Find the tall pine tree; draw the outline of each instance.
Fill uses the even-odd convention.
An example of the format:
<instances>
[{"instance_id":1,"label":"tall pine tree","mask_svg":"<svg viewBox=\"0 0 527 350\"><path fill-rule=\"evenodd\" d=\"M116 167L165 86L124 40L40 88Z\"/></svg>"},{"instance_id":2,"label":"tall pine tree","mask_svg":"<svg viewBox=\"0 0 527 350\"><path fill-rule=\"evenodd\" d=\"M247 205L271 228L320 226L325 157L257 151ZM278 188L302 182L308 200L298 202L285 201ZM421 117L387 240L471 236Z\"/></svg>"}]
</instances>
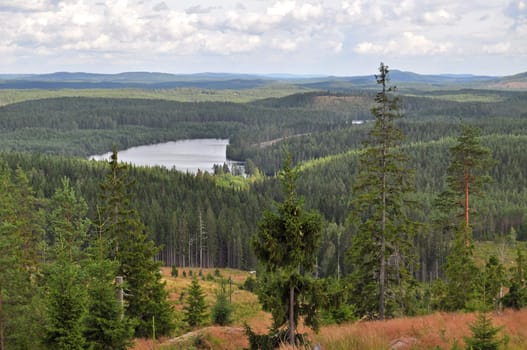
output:
<instances>
[{"instance_id":1,"label":"tall pine tree","mask_svg":"<svg viewBox=\"0 0 527 350\"><path fill-rule=\"evenodd\" d=\"M396 87L388 87L389 79L389 69L381 62L376 80L381 89L375 96L375 106L371 111L375 118L375 122L364 145L363 151L360 157L360 167L357 179L353 189L352 211L350 218L357 230L353 238L349 254L351 265L351 295L357 307L358 316L383 319L396 311L404 313L409 295L408 288L414 282L407 268L413 264L412 241L414 226L405 214L404 206L405 195L412 190L406 156L399 148L403 138L402 132L395 122L402 117L399 111L399 99L393 95Z\"/></svg>"},{"instance_id":2,"label":"tall pine tree","mask_svg":"<svg viewBox=\"0 0 527 350\"><path fill-rule=\"evenodd\" d=\"M474 308L469 304L479 297L477 288L482 282L477 279L480 273L475 265L473 254L472 233L470 218L473 212L470 199L474 195L481 195L483 186L491 180L487 174L492 162L489 149L481 145L479 138L479 129L463 124L455 145L450 148L451 158L450 164L447 170L447 190L440 195L441 199L438 203L444 203L440 208L446 212L445 216L455 218L454 222L449 224L454 230L451 251L447 258L446 270L447 292L445 304L450 311L464 308Z\"/></svg>"}]
</instances>

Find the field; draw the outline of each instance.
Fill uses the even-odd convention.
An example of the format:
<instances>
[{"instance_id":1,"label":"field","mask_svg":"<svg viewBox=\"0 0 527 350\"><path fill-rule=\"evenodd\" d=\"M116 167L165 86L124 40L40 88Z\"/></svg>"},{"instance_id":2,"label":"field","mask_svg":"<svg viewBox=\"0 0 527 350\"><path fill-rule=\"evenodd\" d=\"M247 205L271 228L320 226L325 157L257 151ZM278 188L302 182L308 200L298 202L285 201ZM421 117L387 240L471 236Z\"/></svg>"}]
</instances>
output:
<instances>
[{"instance_id":1,"label":"field","mask_svg":"<svg viewBox=\"0 0 527 350\"><path fill-rule=\"evenodd\" d=\"M383 321L363 321L350 324L323 326L317 335L307 329L301 329L302 332L308 332L314 344L320 344L322 350L380 350L389 349L397 344L397 349L417 349L450 350L455 344L464 347L464 338L470 335L469 324L476 319L475 313L435 313L427 316L401 318ZM152 340L138 339L133 350L162 349L168 350L199 349L230 350L243 349L249 345L243 332L243 323L247 322L257 332L264 333L271 324L270 316L262 311L255 295L239 288L250 274L248 272L231 269L202 269L200 284L206 296L206 300L209 306L214 303L214 293L221 278L232 279L232 301L235 306L232 324L226 327L214 326L207 322L199 329L185 329L181 325L174 337L159 339L154 344ZM507 339L507 350L524 350L527 343L527 328L523 326L527 323L527 310L516 311L506 310L500 313L491 313L493 324L502 328L499 336ZM181 297L191 280L190 273L199 275L199 269L179 268L177 278L170 276L171 268L163 268L163 275L177 314L177 318L181 323L181 312L184 302ZM286 345L281 349L289 349ZM182 277L184 270L186 277Z\"/></svg>"}]
</instances>

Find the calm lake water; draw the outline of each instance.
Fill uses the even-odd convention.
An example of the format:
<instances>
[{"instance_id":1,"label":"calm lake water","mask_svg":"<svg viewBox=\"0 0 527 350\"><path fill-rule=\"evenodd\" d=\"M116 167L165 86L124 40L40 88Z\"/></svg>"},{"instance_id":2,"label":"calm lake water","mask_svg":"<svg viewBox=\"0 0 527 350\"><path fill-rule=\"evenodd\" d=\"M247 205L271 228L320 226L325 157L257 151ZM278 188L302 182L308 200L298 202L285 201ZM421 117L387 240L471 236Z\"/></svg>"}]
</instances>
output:
<instances>
[{"instance_id":1,"label":"calm lake water","mask_svg":"<svg viewBox=\"0 0 527 350\"><path fill-rule=\"evenodd\" d=\"M199 169L203 171L212 172L214 163L222 165L225 163L232 165L226 158L226 148L229 143L229 139L193 139L191 140L184 140L134 147L124 150L119 150L118 157L120 161L140 166L163 166L169 169L175 168L180 171L185 172L196 173ZM107 160L111 157L111 152L101 155L96 155L89 157L90 159L101 160Z\"/></svg>"}]
</instances>

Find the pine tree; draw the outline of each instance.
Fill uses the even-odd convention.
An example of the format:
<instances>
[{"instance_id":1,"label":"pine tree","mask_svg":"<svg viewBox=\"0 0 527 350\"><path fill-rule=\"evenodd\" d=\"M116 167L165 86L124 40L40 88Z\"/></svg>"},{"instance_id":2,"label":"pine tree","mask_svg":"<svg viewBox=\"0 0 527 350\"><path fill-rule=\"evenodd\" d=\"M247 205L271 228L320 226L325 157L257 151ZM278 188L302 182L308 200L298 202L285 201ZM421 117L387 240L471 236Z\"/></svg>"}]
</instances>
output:
<instances>
[{"instance_id":1,"label":"pine tree","mask_svg":"<svg viewBox=\"0 0 527 350\"><path fill-rule=\"evenodd\" d=\"M495 327L492 325L492 321L488 314L484 312L479 313L475 322L470 325L470 328L472 332L472 337L465 337L466 347L467 350L497 350L504 341L503 339L497 339L497 335L500 331L502 327Z\"/></svg>"},{"instance_id":2,"label":"pine tree","mask_svg":"<svg viewBox=\"0 0 527 350\"><path fill-rule=\"evenodd\" d=\"M412 191L406 157L399 148L403 138L401 130L394 122L402 116L399 112L399 99L393 96L396 87L388 87L389 79L389 68L382 63L379 68L380 73L376 78L381 90L375 97L375 106L372 110L375 120L360 158L360 170L353 189L354 197L352 201L353 209L350 218L357 228L349 253L349 259L351 263L351 295L357 306L357 313L361 316L383 319L398 309L400 313L404 313L406 300L410 294L407 289L413 284L413 280L407 269L413 264L412 241L414 226L405 213L404 207L405 195Z\"/></svg>"},{"instance_id":3,"label":"pine tree","mask_svg":"<svg viewBox=\"0 0 527 350\"><path fill-rule=\"evenodd\" d=\"M126 307L125 311L126 315L137 322L135 335L141 337L147 337L151 335L151 321L155 318L157 335L168 335L173 328L172 306L167 301L168 294L161 280L160 265L154 259L158 252L158 248L148 237L143 223L140 218L138 213L131 205L131 193L134 182L128 178L128 169L126 165L118 163L117 149L114 149L110 162L110 170L101 186L103 204L100 211L99 225L103 231L103 236L109 240L111 248L109 256L118 262L118 274L123 277L127 289L125 295Z\"/></svg>"},{"instance_id":4,"label":"pine tree","mask_svg":"<svg viewBox=\"0 0 527 350\"><path fill-rule=\"evenodd\" d=\"M448 175L446 180L448 188L447 193L452 196L458 208L462 209L463 226L465 237L465 244L468 248L471 240L470 219L470 213L472 212L470 199L472 195L481 195L484 185L490 182L491 178L486 174L493 163L490 150L482 145L479 139L480 134L479 129L466 125L462 125L462 129L455 145L450 148L451 158L450 164L447 170Z\"/></svg>"},{"instance_id":5,"label":"pine tree","mask_svg":"<svg viewBox=\"0 0 527 350\"><path fill-rule=\"evenodd\" d=\"M183 308L184 312L184 321L191 327L195 327L200 326L206 317L206 306L204 294L198 281L197 277L193 277L190 287L187 294L186 304Z\"/></svg>"},{"instance_id":6,"label":"pine tree","mask_svg":"<svg viewBox=\"0 0 527 350\"><path fill-rule=\"evenodd\" d=\"M307 325L317 329L318 325L317 309L320 302L317 298L317 283L310 277L313 271L322 228L322 219L318 213L304 211L302 200L297 196L296 187L297 169L292 169L292 159L290 153L279 176L283 186L284 201L278 204L276 210L266 210L258 225L258 229L252 243L256 256L265 268L265 272L257 276L261 281L258 295L265 311L270 311L273 317L273 328L277 330L284 325L288 324L288 338L291 345L295 346L295 331L300 315L306 315L305 321Z\"/></svg>"},{"instance_id":7,"label":"pine tree","mask_svg":"<svg viewBox=\"0 0 527 350\"><path fill-rule=\"evenodd\" d=\"M471 226L470 221L471 205L469 200L472 194L480 195L484 184L488 183L491 179L485 174L492 163L490 156L490 150L479 144L479 130L464 124L456 144L450 149L451 159L447 172L447 190L442 194L444 201L455 205L451 206L443 206L444 210L458 218L458 222L451 225L456 227L451 251L447 259L446 275L448 292L446 296L448 308L452 310L467 308L471 298L479 299L476 287L482 282L477 280L481 272L476 268L473 257Z\"/></svg>"}]
</instances>

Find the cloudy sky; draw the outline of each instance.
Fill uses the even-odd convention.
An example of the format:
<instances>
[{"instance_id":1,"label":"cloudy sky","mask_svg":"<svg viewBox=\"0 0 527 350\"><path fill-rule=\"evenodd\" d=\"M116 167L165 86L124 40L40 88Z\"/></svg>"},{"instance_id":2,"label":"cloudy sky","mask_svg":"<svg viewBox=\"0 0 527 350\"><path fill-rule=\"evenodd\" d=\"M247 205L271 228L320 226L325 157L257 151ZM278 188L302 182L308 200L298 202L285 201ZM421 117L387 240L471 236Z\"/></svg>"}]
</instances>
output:
<instances>
[{"instance_id":1,"label":"cloudy sky","mask_svg":"<svg viewBox=\"0 0 527 350\"><path fill-rule=\"evenodd\" d=\"M0 0L0 73L44 73L58 71L79 71L109 73L128 71L157 71L175 73L216 72L356 75L375 73L381 60L392 68L423 73L465 73L495 75L507 75L527 71L527 0L297 0L78 0Z\"/></svg>"}]
</instances>

